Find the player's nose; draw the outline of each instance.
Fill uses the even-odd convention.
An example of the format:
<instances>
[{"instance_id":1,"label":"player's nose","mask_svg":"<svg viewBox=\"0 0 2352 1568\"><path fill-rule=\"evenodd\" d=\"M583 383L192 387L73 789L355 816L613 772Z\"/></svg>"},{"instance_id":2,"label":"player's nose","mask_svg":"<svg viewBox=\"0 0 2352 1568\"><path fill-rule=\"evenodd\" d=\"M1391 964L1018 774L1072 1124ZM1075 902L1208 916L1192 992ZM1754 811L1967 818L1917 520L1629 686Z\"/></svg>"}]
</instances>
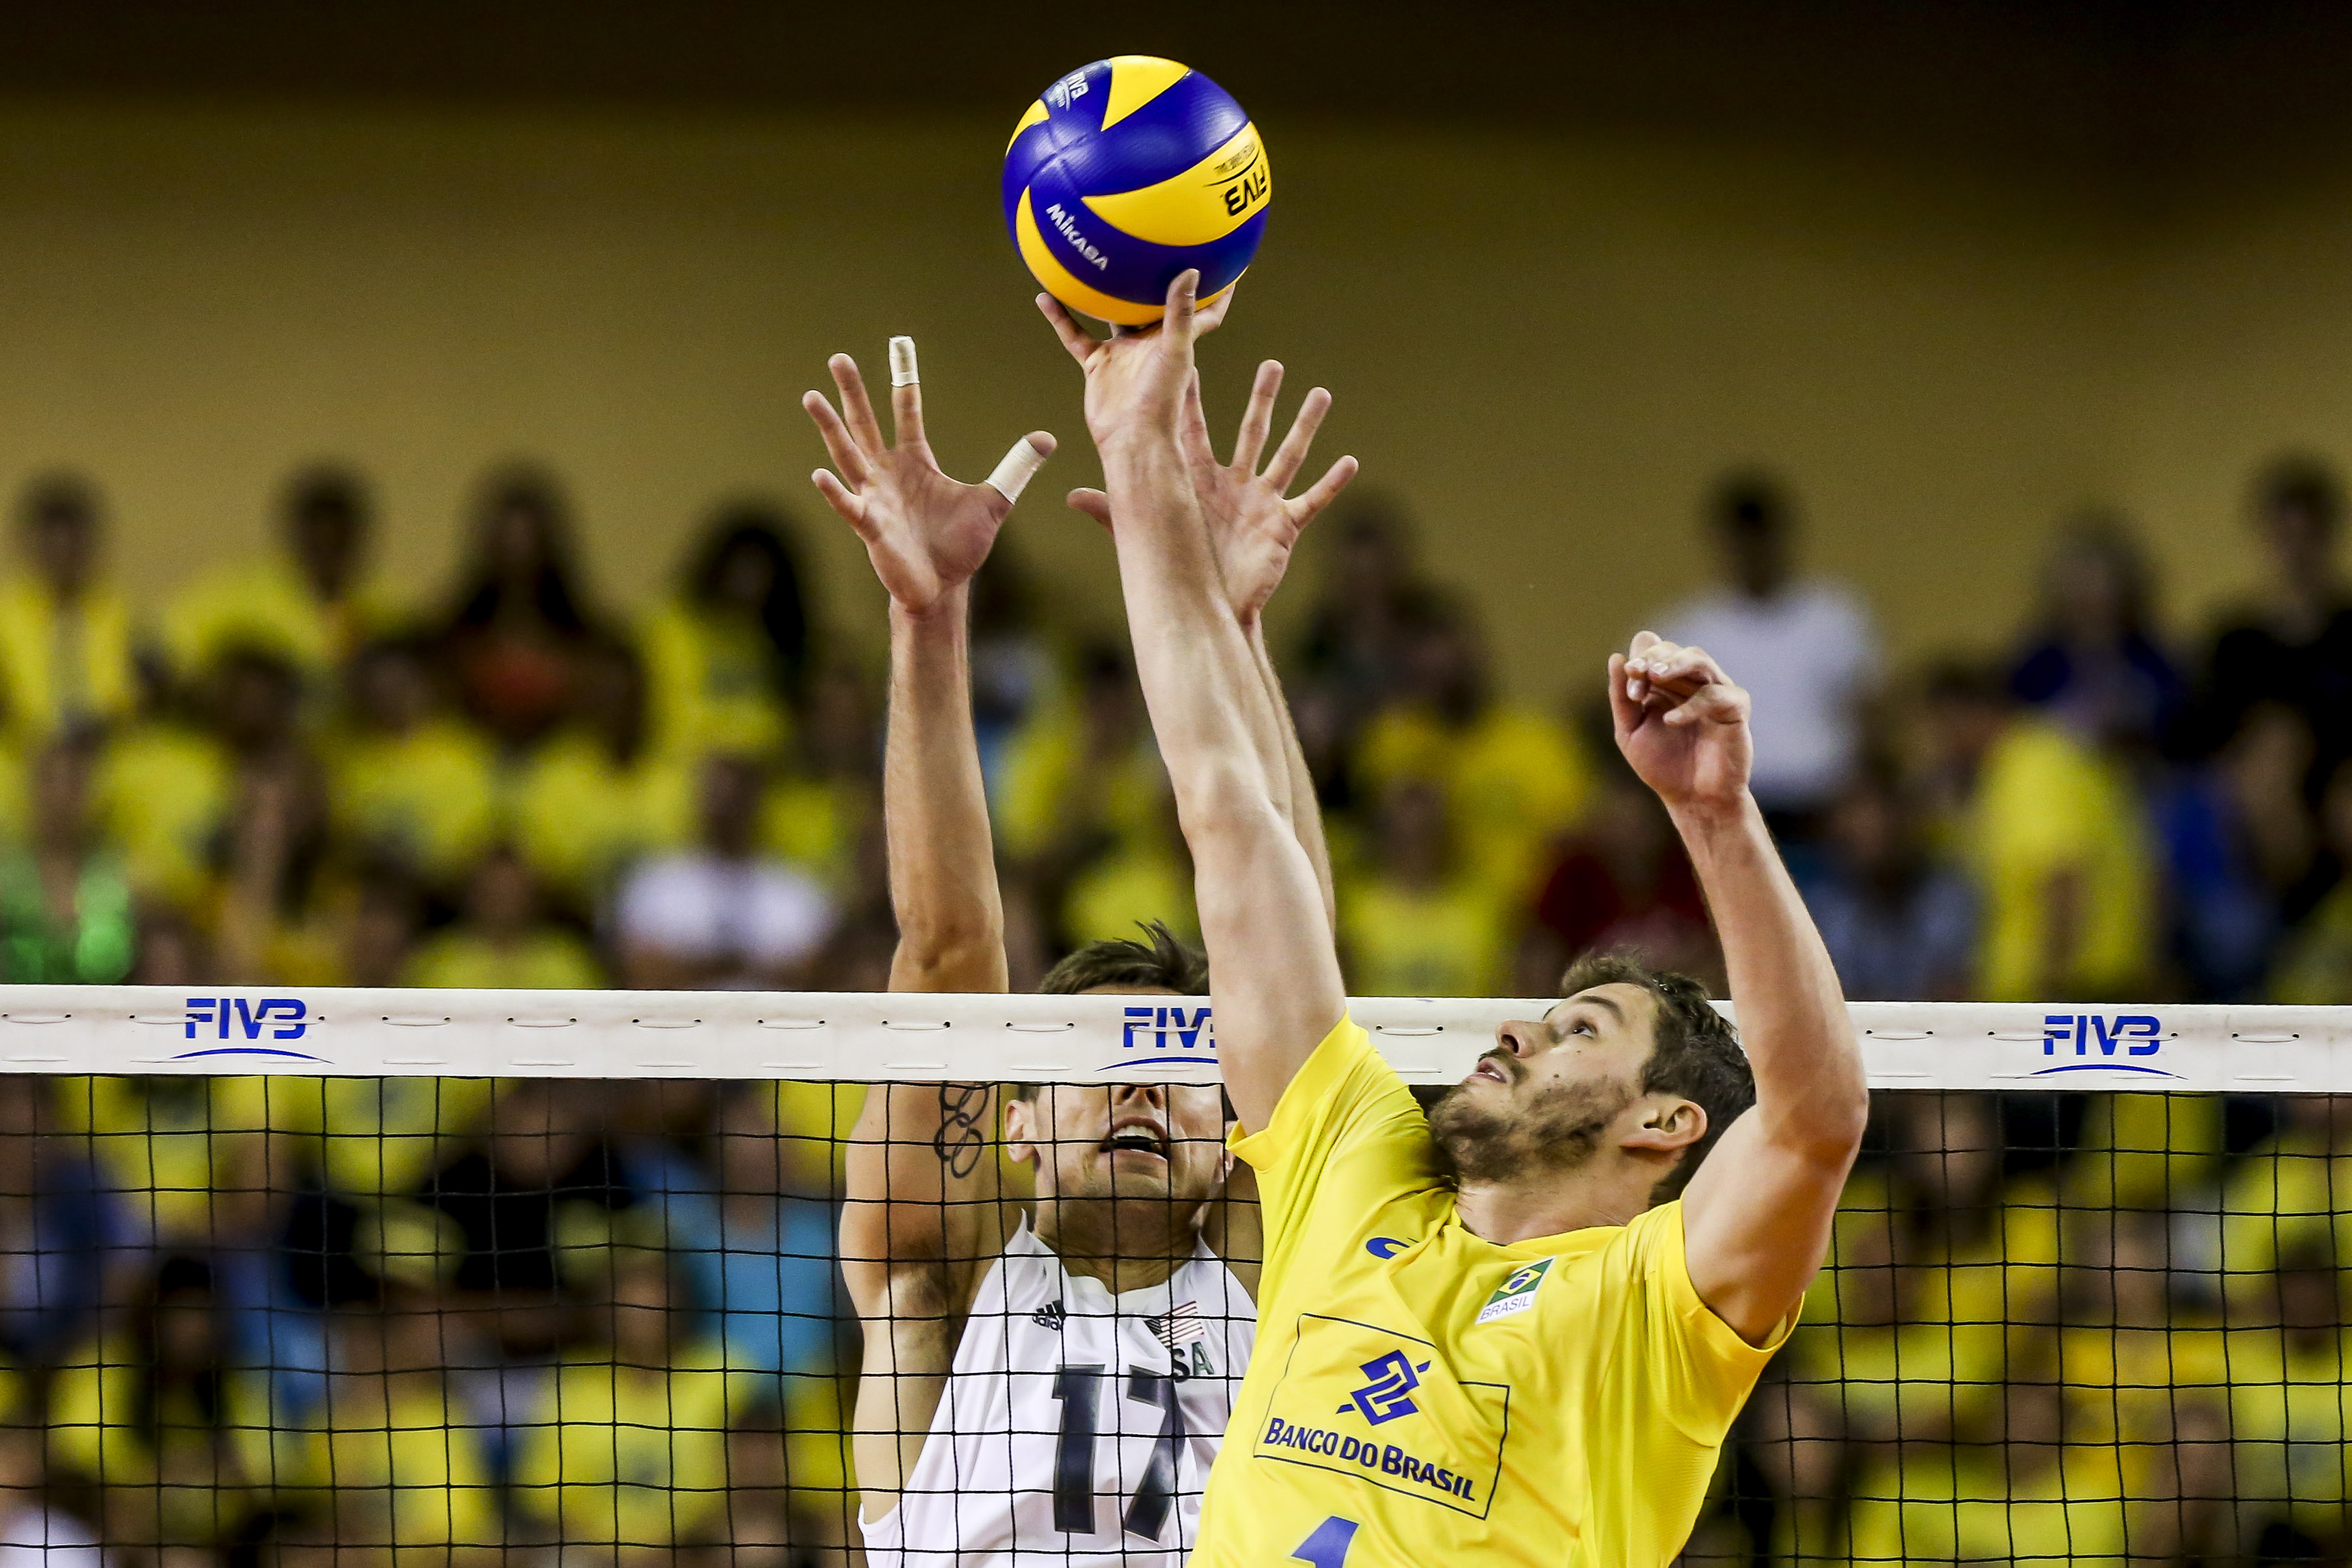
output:
<instances>
[{"instance_id":1,"label":"player's nose","mask_svg":"<svg viewBox=\"0 0 2352 1568\"><path fill-rule=\"evenodd\" d=\"M1496 1043L1516 1057L1526 1059L1539 1047L1542 1030L1538 1023L1524 1020L1508 1020L1498 1025L1496 1030Z\"/></svg>"}]
</instances>

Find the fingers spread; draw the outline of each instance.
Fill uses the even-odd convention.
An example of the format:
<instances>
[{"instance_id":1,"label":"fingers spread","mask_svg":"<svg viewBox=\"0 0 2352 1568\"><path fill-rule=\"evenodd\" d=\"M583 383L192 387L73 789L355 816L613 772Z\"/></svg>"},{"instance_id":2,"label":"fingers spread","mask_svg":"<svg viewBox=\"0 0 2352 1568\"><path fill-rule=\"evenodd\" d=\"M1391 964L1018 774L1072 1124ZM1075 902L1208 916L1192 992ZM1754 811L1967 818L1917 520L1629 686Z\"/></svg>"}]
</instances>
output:
<instances>
[{"instance_id":1,"label":"fingers spread","mask_svg":"<svg viewBox=\"0 0 2352 1568\"><path fill-rule=\"evenodd\" d=\"M1197 289L1200 278L1198 268L1185 268L1172 280L1167 291L1163 324L1171 343L1187 350L1196 333Z\"/></svg>"},{"instance_id":2,"label":"fingers spread","mask_svg":"<svg viewBox=\"0 0 2352 1568\"><path fill-rule=\"evenodd\" d=\"M1071 490L1066 498L1066 504L1072 508L1094 518L1107 529L1112 528L1112 520L1108 495L1101 490L1089 487L1081 487Z\"/></svg>"},{"instance_id":3,"label":"fingers spread","mask_svg":"<svg viewBox=\"0 0 2352 1568\"><path fill-rule=\"evenodd\" d=\"M877 454L887 449L856 363L849 355L843 353L835 355L827 361L841 396L841 409L850 433L869 452Z\"/></svg>"},{"instance_id":4,"label":"fingers spread","mask_svg":"<svg viewBox=\"0 0 2352 1568\"><path fill-rule=\"evenodd\" d=\"M1320 387L1310 390L1295 416L1293 425L1265 471L1265 479L1278 491L1286 491L1307 459L1314 439L1331 404L1330 394Z\"/></svg>"},{"instance_id":5,"label":"fingers spread","mask_svg":"<svg viewBox=\"0 0 2352 1568\"><path fill-rule=\"evenodd\" d=\"M1278 361L1267 360L1259 365L1234 448L1231 466L1244 473L1255 474L1270 427L1285 369Z\"/></svg>"},{"instance_id":6,"label":"fingers spread","mask_svg":"<svg viewBox=\"0 0 2352 1568\"><path fill-rule=\"evenodd\" d=\"M1196 339L1213 331L1223 323L1230 308L1238 284L1230 285L1197 309L1193 335Z\"/></svg>"},{"instance_id":7,"label":"fingers spread","mask_svg":"<svg viewBox=\"0 0 2352 1568\"><path fill-rule=\"evenodd\" d=\"M1014 443L982 485L1002 498L1007 512L1052 453L1056 444L1048 433L1036 432Z\"/></svg>"},{"instance_id":8,"label":"fingers spread","mask_svg":"<svg viewBox=\"0 0 2352 1568\"><path fill-rule=\"evenodd\" d=\"M1325 475L1291 505L1292 517L1301 528L1328 507L1356 476L1359 471L1359 462L1351 455L1343 455L1333 463Z\"/></svg>"},{"instance_id":9,"label":"fingers spread","mask_svg":"<svg viewBox=\"0 0 2352 1568\"><path fill-rule=\"evenodd\" d=\"M833 461L852 484L861 486L867 483L871 471L866 458L830 402L818 392L811 391L803 398L803 406L817 427Z\"/></svg>"},{"instance_id":10,"label":"fingers spread","mask_svg":"<svg viewBox=\"0 0 2352 1568\"><path fill-rule=\"evenodd\" d=\"M812 473L812 480L824 499L863 538L870 538L872 534L865 507L861 499L847 489L832 472L820 468Z\"/></svg>"},{"instance_id":11,"label":"fingers spread","mask_svg":"<svg viewBox=\"0 0 2352 1568\"><path fill-rule=\"evenodd\" d=\"M1035 301L1041 312L1050 323L1066 349L1082 367L1087 363L1097 345L1097 340L1083 329L1066 308L1049 294L1040 292Z\"/></svg>"},{"instance_id":12,"label":"fingers spread","mask_svg":"<svg viewBox=\"0 0 2352 1568\"><path fill-rule=\"evenodd\" d=\"M1213 445L1206 425L1201 391L1201 380L1196 368L1187 382L1179 429L1180 441L1188 457L1193 461L1216 465Z\"/></svg>"},{"instance_id":13,"label":"fingers spread","mask_svg":"<svg viewBox=\"0 0 2352 1568\"><path fill-rule=\"evenodd\" d=\"M900 449L926 449L919 382L908 382L893 387L891 397L894 413L894 434L897 444Z\"/></svg>"}]
</instances>

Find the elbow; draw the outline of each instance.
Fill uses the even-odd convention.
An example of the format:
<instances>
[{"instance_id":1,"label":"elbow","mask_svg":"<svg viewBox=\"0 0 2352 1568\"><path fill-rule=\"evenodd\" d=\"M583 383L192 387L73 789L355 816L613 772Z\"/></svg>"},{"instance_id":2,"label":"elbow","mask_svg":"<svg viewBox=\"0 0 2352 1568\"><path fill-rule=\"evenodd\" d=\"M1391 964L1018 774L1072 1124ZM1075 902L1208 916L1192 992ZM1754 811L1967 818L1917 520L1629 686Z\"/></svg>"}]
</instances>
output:
<instances>
[{"instance_id":1,"label":"elbow","mask_svg":"<svg viewBox=\"0 0 2352 1568\"><path fill-rule=\"evenodd\" d=\"M1178 816L1188 840L1197 841L1202 835L1255 831L1272 818L1272 800L1265 778L1253 759L1231 755L1196 758L1181 768L1171 768Z\"/></svg>"},{"instance_id":2,"label":"elbow","mask_svg":"<svg viewBox=\"0 0 2352 1568\"><path fill-rule=\"evenodd\" d=\"M1813 1166L1848 1167L1857 1155L1866 1134L1870 1109L1867 1086L1857 1072L1851 1086L1807 1096L1801 1103L1785 1108L1772 1118L1772 1141L1796 1152Z\"/></svg>"},{"instance_id":3,"label":"elbow","mask_svg":"<svg viewBox=\"0 0 2352 1568\"><path fill-rule=\"evenodd\" d=\"M895 989L931 992L950 992L1003 988L1001 977L990 984L991 977L1000 977L1003 967L1004 937L1001 921L977 918L966 921L911 922L903 929L892 967L892 985Z\"/></svg>"}]
</instances>

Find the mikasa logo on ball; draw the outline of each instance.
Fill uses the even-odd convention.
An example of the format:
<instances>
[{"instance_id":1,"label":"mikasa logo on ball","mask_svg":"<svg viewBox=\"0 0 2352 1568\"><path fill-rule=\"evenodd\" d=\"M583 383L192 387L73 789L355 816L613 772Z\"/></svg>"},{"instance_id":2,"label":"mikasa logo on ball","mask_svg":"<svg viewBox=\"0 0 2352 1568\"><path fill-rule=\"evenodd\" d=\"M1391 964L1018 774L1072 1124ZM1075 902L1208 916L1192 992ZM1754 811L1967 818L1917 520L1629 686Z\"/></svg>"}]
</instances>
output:
<instances>
[{"instance_id":1,"label":"mikasa logo on ball","mask_svg":"<svg viewBox=\"0 0 2352 1568\"><path fill-rule=\"evenodd\" d=\"M1060 204L1055 203L1046 207L1047 216L1066 241L1083 256L1085 259L1100 269L1108 267L1108 259L1085 238Z\"/></svg>"}]
</instances>

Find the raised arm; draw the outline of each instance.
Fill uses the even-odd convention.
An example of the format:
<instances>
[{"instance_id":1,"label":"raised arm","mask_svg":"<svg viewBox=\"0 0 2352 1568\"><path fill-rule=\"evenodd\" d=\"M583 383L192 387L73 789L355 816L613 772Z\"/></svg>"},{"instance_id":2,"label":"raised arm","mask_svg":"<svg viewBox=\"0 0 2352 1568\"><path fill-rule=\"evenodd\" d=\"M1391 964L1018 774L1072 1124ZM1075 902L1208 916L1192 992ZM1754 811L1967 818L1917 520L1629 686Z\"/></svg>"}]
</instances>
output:
<instances>
[{"instance_id":1,"label":"raised arm","mask_svg":"<svg viewBox=\"0 0 2352 1568\"><path fill-rule=\"evenodd\" d=\"M893 342L895 447L885 443L856 365L845 354L829 361L842 409L813 391L803 400L840 473L816 472L816 487L859 535L890 598L891 663L884 799L892 903L901 933L889 979L893 990L1003 992L1007 985L1002 909L970 703L967 633L968 582L983 561L1021 485L1007 470L1038 464L1055 444L1044 432L1024 438L990 483L964 486L941 474L925 439L912 343ZM992 1084L895 1084L868 1093L849 1154L842 1236L844 1270L861 1316L898 1320L960 1310L980 1260L1002 1245Z\"/></svg>"},{"instance_id":2,"label":"raised arm","mask_svg":"<svg viewBox=\"0 0 2352 1568\"><path fill-rule=\"evenodd\" d=\"M1273 797L1315 867L1329 924L1337 921L1328 849L1313 784L1264 634L1263 609L1284 578L1299 533L1355 476L1355 459L1341 457L1322 481L1297 498L1287 496L1332 402L1328 392L1314 388L1302 402L1286 441L1258 471L1284 375L1284 366L1270 359L1260 365L1228 463L1217 459L1201 403L1197 373L1189 386L1181 437L1228 603L1247 635L1268 703L1251 726ZM1084 487L1070 493L1069 505L1112 527L1108 500L1102 491Z\"/></svg>"},{"instance_id":3,"label":"raised arm","mask_svg":"<svg viewBox=\"0 0 2352 1568\"><path fill-rule=\"evenodd\" d=\"M1754 1074L1757 1103L1733 1124L1691 1180L1683 1199L1687 1270L1702 1300L1748 1342L1761 1344L1797 1306L1826 1253L1833 1214L1863 1135L1869 1098L1859 1049L1832 964L1749 794L1748 698L1702 650L1667 643L1644 632L1608 665L1615 737L1628 760L1665 803L1690 855L1721 939L1742 1042Z\"/></svg>"},{"instance_id":4,"label":"raised arm","mask_svg":"<svg viewBox=\"0 0 2352 1568\"><path fill-rule=\"evenodd\" d=\"M1200 497L1187 432L1195 337L1216 325L1230 297L1197 312L1195 273L1172 284L1163 325L1098 342L1047 297L1038 302L1086 373L1087 421L1102 458L1137 666L1194 862L1196 896L1207 949L1225 1083L1245 1127L1265 1126L1285 1087L1344 1011L1345 998L1318 871L1278 797L1287 800L1287 770L1276 783L1274 705L1248 633L1235 612ZM1316 487L1334 494L1348 476L1337 468Z\"/></svg>"}]
</instances>

